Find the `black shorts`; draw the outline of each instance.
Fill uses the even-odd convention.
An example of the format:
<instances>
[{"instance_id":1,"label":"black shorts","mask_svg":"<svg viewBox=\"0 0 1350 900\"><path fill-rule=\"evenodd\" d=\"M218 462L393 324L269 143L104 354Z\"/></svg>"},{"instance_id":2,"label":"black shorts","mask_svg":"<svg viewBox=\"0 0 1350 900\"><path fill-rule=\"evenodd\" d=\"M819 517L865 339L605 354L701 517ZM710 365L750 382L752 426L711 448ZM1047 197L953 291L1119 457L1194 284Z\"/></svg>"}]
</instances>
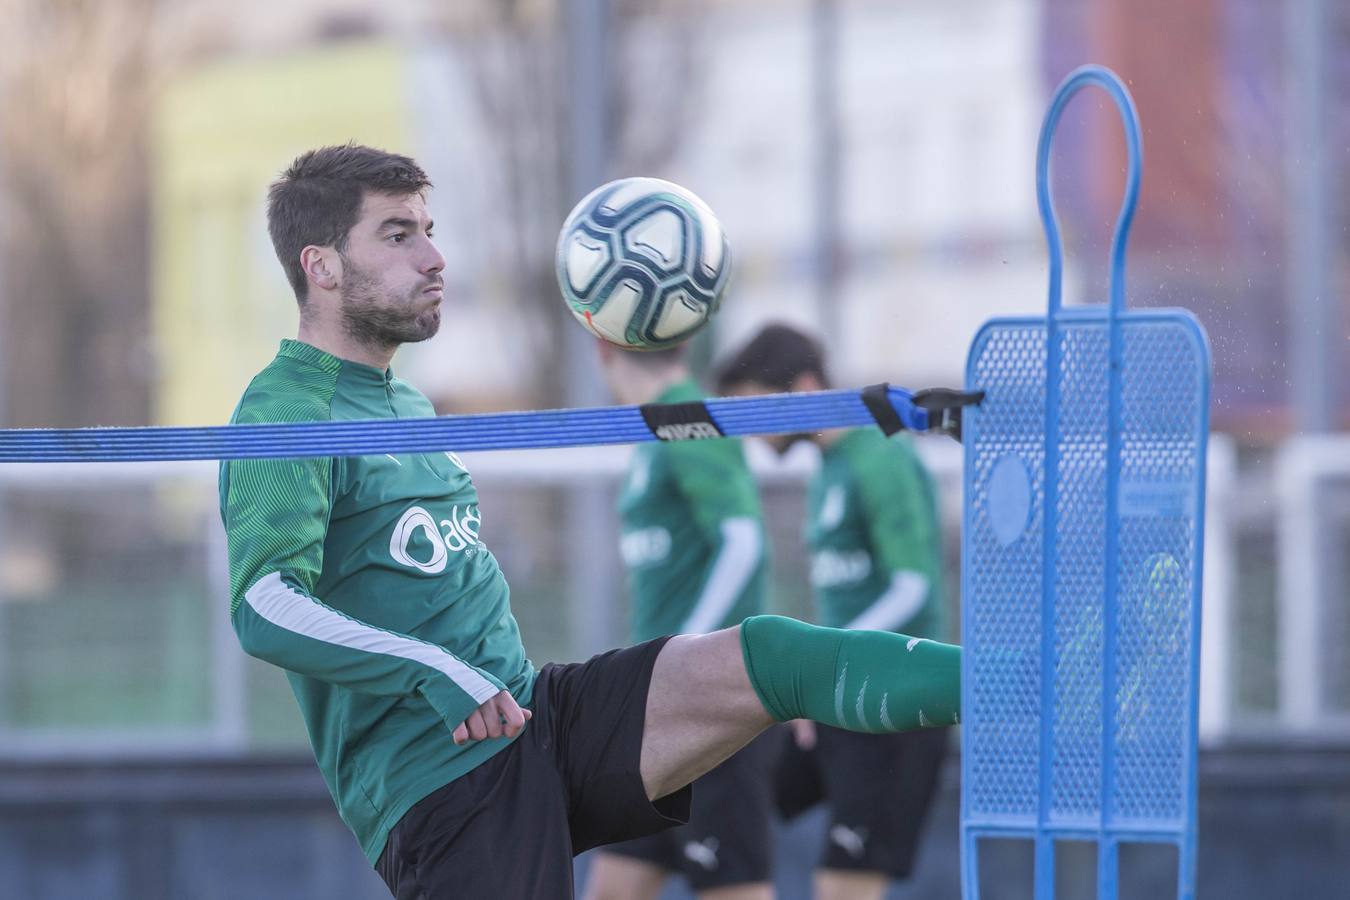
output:
<instances>
[{"instance_id":1,"label":"black shorts","mask_svg":"<svg viewBox=\"0 0 1350 900\"><path fill-rule=\"evenodd\" d=\"M666 639L601 654L582 664L546 665L538 675L531 704L533 718L510 747L418 802L394 827L375 868L398 900L440 900L444 898L572 898L572 856L595 846L650 834L688 821L691 790L687 788L654 802L647 799L639 768L648 690L654 662Z\"/></svg>"},{"instance_id":2,"label":"black shorts","mask_svg":"<svg viewBox=\"0 0 1350 900\"><path fill-rule=\"evenodd\" d=\"M785 734L774 781L776 805L784 818L791 818L824 801L831 812L820 869L881 872L894 879L905 879L911 874L922 829L936 791L948 740L948 728L931 728L896 734L860 734L817 724L817 744L808 752L797 747L790 731Z\"/></svg>"},{"instance_id":3,"label":"black shorts","mask_svg":"<svg viewBox=\"0 0 1350 900\"><path fill-rule=\"evenodd\" d=\"M644 861L670 872L685 875L694 892L771 881L773 822L772 771L778 747L776 729L762 735L733 756L694 782L689 824L651 835L607 847L602 851Z\"/></svg>"}]
</instances>

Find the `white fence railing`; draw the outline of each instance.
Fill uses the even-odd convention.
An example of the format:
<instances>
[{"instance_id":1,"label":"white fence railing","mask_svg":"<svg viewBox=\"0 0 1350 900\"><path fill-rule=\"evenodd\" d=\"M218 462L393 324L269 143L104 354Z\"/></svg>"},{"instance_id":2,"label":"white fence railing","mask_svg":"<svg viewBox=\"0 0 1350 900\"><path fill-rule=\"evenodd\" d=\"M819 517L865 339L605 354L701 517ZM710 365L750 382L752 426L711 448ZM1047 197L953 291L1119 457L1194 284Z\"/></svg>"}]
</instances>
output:
<instances>
[{"instance_id":1,"label":"white fence railing","mask_svg":"<svg viewBox=\"0 0 1350 900\"><path fill-rule=\"evenodd\" d=\"M1240 478L1237 449L1229 438L1217 434L1211 443L1208 484L1200 729L1205 743L1254 734L1350 737L1350 702L1338 695L1338 686L1350 683L1350 654L1337 651L1338 641L1350 637L1343 569L1350 531L1350 438L1292 440L1279 455L1273 479ZM71 497L98 507L98 496L117 497L134 490L156 496L155 516L167 516L171 524L154 527L193 534L192 564L209 608L201 612L199 661L210 670L202 687L210 711L188 726L134 727L31 724L0 707L0 757L131 754L170 755L251 751L250 715L259 668L240 652L227 618L224 537L217 518L214 463L0 466L0 546L8 548L32 537L22 509L60 509ZM588 487L615 490L625 470L629 447L600 447L533 453L517 451L464 454L491 514L509 518L511 511L492 512L501 498ZM1275 684L1275 710L1244 709L1235 686L1254 663L1238 626L1243 564L1239 540L1253 534L1275 534L1278 565L1278 596L1262 600L1274 606L1279 635L1273 671L1260 676ZM944 530L953 543L959 532L961 450L955 443L920 439L918 449L938 479ZM564 591L569 574L562 577L566 606L556 612L560 622L591 622L585 643L623 641L613 596L598 597L590 580L586 591ZM814 466L808 447L780 461L755 442L748 443L752 467L769 490L794 492ZM0 554L0 697L16 697L15 679L24 676L3 657L23 636L3 633L24 601L10 594L12 553ZM68 646L57 644L52 652L75 660L90 652L88 635L72 635ZM606 572L606 592L618 594L619 572ZM597 552L593 562L618 569L615 555ZM557 528L542 528L545 541L569 541ZM596 529L595 540L606 541L615 528L611 521ZM542 555L565 560L575 555L562 546ZM108 585L114 587L121 570L110 559ZM147 643L127 653L154 653L156 645ZM793 547L780 546L779 556L799 556ZM513 584L523 576L508 567Z\"/></svg>"},{"instance_id":2,"label":"white fence railing","mask_svg":"<svg viewBox=\"0 0 1350 900\"><path fill-rule=\"evenodd\" d=\"M1350 655L1346 649L1350 639L1350 584L1345 577L1347 561L1350 557L1350 435L1293 438L1280 449L1275 476L1279 557L1279 688L1280 726L1301 736L1350 736Z\"/></svg>"}]
</instances>

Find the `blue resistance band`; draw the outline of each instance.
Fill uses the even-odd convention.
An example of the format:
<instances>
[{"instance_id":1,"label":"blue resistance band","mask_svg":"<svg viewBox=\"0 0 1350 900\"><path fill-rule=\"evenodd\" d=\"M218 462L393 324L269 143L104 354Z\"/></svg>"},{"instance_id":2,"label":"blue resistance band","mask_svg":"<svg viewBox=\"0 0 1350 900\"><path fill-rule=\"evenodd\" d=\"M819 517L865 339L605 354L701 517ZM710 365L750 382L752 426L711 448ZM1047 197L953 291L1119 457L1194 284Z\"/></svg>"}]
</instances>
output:
<instances>
[{"instance_id":1,"label":"blue resistance band","mask_svg":"<svg viewBox=\"0 0 1350 900\"><path fill-rule=\"evenodd\" d=\"M0 429L0 462L93 462L361 456L391 453L549 448L761 434L795 433L877 424L889 433L903 428L915 431L937 430L959 438L959 409L979 399L944 390L913 393L899 388L880 384L863 390L837 390L740 398L710 399L701 403L590 408L439 417L224 426L49 429Z\"/></svg>"}]
</instances>

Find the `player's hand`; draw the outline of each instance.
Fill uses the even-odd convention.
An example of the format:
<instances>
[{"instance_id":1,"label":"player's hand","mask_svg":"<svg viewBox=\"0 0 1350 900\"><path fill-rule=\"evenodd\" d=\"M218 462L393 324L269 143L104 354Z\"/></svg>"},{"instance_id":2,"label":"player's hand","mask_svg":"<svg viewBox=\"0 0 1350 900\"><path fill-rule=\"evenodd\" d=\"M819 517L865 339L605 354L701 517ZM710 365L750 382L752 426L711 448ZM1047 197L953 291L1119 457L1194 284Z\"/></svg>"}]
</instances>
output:
<instances>
[{"instance_id":1,"label":"player's hand","mask_svg":"<svg viewBox=\"0 0 1350 900\"><path fill-rule=\"evenodd\" d=\"M478 741L490 738L516 737L533 715L530 710L520 708L509 692L502 690L485 702L452 731L452 738L457 745L462 745L471 740Z\"/></svg>"},{"instance_id":2,"label":"player's hand","mask_svg":"<svg viewBox=\"0 0 1350 900\"><path fill-rule=\"evenodd\" d=\"M816 723L808 719L793 719L789 724L792 729L796 746L802 750L807 751L813 749L816 744L817 738Z\"/></svg>"}]
</instances>

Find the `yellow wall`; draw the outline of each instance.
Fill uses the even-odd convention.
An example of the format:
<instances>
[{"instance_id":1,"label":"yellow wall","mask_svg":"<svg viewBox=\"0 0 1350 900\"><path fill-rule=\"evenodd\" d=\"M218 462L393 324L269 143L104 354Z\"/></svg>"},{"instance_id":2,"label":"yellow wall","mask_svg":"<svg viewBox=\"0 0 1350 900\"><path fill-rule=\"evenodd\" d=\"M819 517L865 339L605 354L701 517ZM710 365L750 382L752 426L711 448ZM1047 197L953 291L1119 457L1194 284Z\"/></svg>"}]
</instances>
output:
<instances>
[{"instance_id":1,"label":"yellow wall","mask_svg":"<svg viewBox=\"0 0 1350 900\"><path fill-rule=\"evenodd\" d=\"M388 45L348 45L274 59L236 60L200 69L176 80L165 92L157 111L154 139L153 334L159 370L156 417L160 424L205 424L225 422L251 376L273 356L280 338L295 336L296 305L265 232L266 187L295 156L312 147L352 140L400 152L412 152L410 81L404 51Z\"/></svg>"}]
</instances>

